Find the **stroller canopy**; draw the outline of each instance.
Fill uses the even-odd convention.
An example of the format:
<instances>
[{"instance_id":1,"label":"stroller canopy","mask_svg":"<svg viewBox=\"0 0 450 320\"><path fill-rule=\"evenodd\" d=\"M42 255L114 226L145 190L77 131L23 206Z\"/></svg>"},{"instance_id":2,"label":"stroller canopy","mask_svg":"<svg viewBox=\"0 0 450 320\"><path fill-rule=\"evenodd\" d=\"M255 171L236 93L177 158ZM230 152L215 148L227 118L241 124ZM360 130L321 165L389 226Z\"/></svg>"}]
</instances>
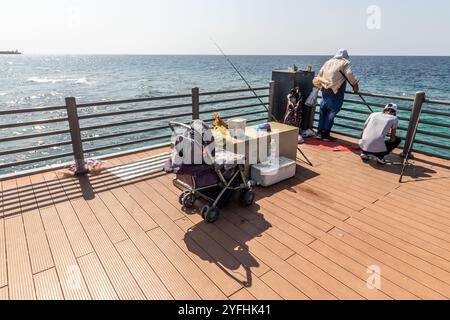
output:
<instances>
[{"instance_id":1,"label":"stroller canopy","mask_svg":"<svg viewBox=\"0 0 450 320\"><path fill-rule=\"evenodd\" d=\"M182 166L191 165L201 165L205 164L210 165L214 163L215 153L214 135L210 127L202 120L195 120L188 126L182 126L186 128L184 133L175 137L175 144L170 164L170 168L166 168L166 171L173 172L177 172Z\"/></svg>"}]
</instances>

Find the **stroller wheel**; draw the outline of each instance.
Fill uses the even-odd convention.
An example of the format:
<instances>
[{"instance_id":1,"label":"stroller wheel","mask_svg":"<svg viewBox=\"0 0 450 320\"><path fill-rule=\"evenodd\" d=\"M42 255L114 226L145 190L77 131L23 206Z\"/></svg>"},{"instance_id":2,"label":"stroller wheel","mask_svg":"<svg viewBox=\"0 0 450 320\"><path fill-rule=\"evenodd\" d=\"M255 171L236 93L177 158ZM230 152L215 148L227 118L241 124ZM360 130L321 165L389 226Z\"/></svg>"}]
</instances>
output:
<instances>
[{"instance_id":1,"label":"stroller wheel","mask_svg":"<svg viewBox=\"0 0 450 320\"><path fill-rule=\"evenodd\" d=\"M192 209L193 208L196 201L197 200L195 194L191 193L189 193L185 195L182 200L183 204L184 207L188 209Z\"/></svg>"},{"instance_id":2,"label":"stroller wheel","mask_svg":"<svg viewBox=\"0 0 450 320\"><path fill-rule=\"evenodd\" d=\"M186 195L190 194L190 191L184 191L181 195L180 193L179 200L180 205L184 205L183 200Z\"/></svg>"},{"instance_id":3,"label":"stroller wheel","mask_svg":"<svg viewBox=\"0 0 450 320\"><path fill-rule=\"evenodd\" d=\"M246 207L250 206L254 203L255 197L255 191L251 189L246 189L241 191L240 200L242 205Z\"/></svg>"},{"instance_id":4,"label":"stroller wheel","mask_svg":"<svg viewBox=\"0 0 450 320\"><path fill-rule=\"evenodd\" d=\"M204 220L209 223L213 223L217 221L219 217L220 214L218 208L216 207L210 207L207 205L202 208L201 213Z\"/></svg>"}]
</instances>

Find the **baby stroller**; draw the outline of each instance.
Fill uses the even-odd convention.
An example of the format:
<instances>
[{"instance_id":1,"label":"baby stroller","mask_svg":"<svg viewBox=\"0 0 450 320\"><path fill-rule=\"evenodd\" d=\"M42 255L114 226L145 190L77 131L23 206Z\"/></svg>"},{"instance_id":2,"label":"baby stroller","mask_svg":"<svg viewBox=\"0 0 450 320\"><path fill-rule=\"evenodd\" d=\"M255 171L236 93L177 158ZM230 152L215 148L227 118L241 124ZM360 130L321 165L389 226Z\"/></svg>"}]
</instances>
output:
<instances>
[{"instance_id":1,"label":"baby stroller","mask_svg":"<svg viewBox=\"0 0 450 320\"><path fill-rule=\"evenodd\" d=\"M219 217L219 208L226 206L236 191L240 191L240 201L245 206L253 205L255 194L247 180L244 173L244 165L239 164L243 157L229 152L216 150L212 131L207 124L200 120L195 120L189 125L172 121L169 126L176 137L172 156L165 165L165 172L177 174L174 180L175 185L184 191L179 198L179 203L188 209L192 209L198 199L202 198L208 202L201 210L202 217L209 223L214 223ZM177 134L176 127L181 127L186 130L183 134Z\"/></svg>"}]
</instances>

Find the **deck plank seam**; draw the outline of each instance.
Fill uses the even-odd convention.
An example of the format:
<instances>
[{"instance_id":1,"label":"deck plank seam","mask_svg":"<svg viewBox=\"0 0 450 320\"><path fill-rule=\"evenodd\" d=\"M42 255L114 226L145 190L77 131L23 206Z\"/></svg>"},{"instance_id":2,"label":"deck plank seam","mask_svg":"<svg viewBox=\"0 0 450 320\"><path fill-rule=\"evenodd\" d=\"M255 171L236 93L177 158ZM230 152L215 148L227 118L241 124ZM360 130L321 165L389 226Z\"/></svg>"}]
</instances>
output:
<instances>
[{"instance_id":1,"label":"deck plank seam","mask_svg":"<svg viewBox=\"0 0 450 320\"><path fill-rule=\"evenodd\" d=\"M381 241L383 241L400 250L404 252L409 255L410 255L427 263L445 272L449 273L449 278L450 276L450 272L435 264L421 257L407 251L401 248L396 245L386 241L372 234L367 232L360 229L359 228L360 232L364 232L377 239ZM393 237L398 239L398 240L406 242L402 239L383 230L378 228L378 227L370 225L360 220L356 217L353 217L353 219L357 220L364 224L366 224L372 228L373 228L386 233ZM423 249L425 251L426 251L431 254L434 255L433 253ZM437 258L442 259L441 257L435 255ZM449 281L446 283L450 285ZM437 278L437 279L442 281L441 279ZM445 261L444 258L443 261Z\"/></svg>"},{"instance_id":2,"label":"deck plank seam","mask_svg":"<svg viewBox=\"0 0 450 320\"><path fill-rule=\"evenodd\" d=\"M0 219L2 219L3 228L2 233L3 231L4 246L3 251L4 249L5 261L5 266L6 286L10 285L9 284L9 278L8 259L7 245L6 236L6 230L4 214L3 192L3 181L0 181L1 195L2 203L1 201L2 216ZM8 289L8 298L9 296L9 287Z\"/></svg>"},{"instance_id":3,"label":"deck plank seam","mask_svg":"<svg viewBox=\"0 0 450 320\"><path fill-rule=\"evenodd\" d=\"M364 268L368 268L363 263L350 256L338 249L324 242L319 239L318 241L322 244L334 250L343 256ZM401 286L393 281L394 280L387 279L387 281L395 286L396 286L407 292L412 295L419 299L421 298L417 296L406 288L401 287ZM352 272L340 264L337 265L339 265L343 268L349 272ZM386 292L384 292L382 288L381 290L385 295L391 296ZM364 280L368 280L366 279L361 279ZM391 298L393 298L392 295Z\"/></svg>"},{"instance_id":4,"label":"deck plank seam","mask_svg":"<svg viewBox=\"0 0 450 320\"><path fill-rule=\"evenodd\" d=\"M393 225L389 225L389 227L396 230L398 232L387 232L379 227L376 228L380 230L381 230L395 237L405 241L411 243L411 245L415 245L416 244L410 242L410 241L405 240L397 234L399 233L403 234L404 233L409 234L407 235L416 237L416 235L414 234L409 233ZM430 241L424 239L418 238L417 238L419 241L424 242L444 252L447 252L447 254L450 254L450 248L445 248L441 247ZM378 219L375 217L367 215L363 212L364 217L365 217L370 220L375 220L375 223L380 223L378 224L386 225L386 222ZM370 212L374 212L374 210L372 209L368 209L365 211L369 210ZM358 220L363 221L360 219L362 218L358 217ZM364 223L368 224L370 223L362 221L364 222ZM428 251L432 254L434 252ZM370 224L373 228L372 224ZM440 257L443 258L445 257Z\"/></svg>"},{"instance_id":5,"label":"deck plank seam","mask_svg":"<svg viewBox=\"0 0 450 320\"><path fill-rule=\"evenodd\" d=\"M49 192L50 198L53 204L54 209L56 213L57 218L63 230L69 246L73 256L77 264L77 268L80 270L80 274L84 283L87 283L84 275L81 271L81 269L71 242L61 218L60 213L57 207L54 203L54 199L48 186L48 181L43 174L44 185L48 192ZM64 299L67 299L66 294L63 289L61 275L56 271L56 274L58 281L59 286ZM90 291L88 286L86 285L87 290L90 297L92 300L92 294ZM62 190L66 196L68 202L70 203L65 192L63 187L61 186ZM54 260L53 252L50 246L50 248L51 253ZM60 181L56 175L55 175L60 186ZM48 206L41 208L40 207L39 211L48 207ZM56 269L56 263L54 267ZM45 224L44 227L45 229Z\"/></svg>"},{"instance_id":6,"label":"deck plank seam","mask_svg":"<svg viewBox=\"0 0 450 320\"><path fill-rule=\"evenodd\" d=\"M395 217L394 215L392 216L394 220L401 221L397 219L394 218L398 215L402 216L402 217L423 225L423 226L427 226L429 228L433 229L433 227L424 223L411 218L411 217L400 214L400 212L395 212ZM421 230L416 227L412 226L408 226L412 229L419 230L431 236L438 238L442 241L449 243L450 246L450 241L446 239L444 239L438 236L434 233L430 233L429 231ZM436 231L445 232L443 231L436 229ZM404 208L399 208L397 209L401 210Z\"/></svg>"},{"instance_id":7,"label":"deck plank seam","mask_svg":"<svg viewBox=\"0 0 450 320\"><path fill-rule=\"evenodd\" d=\"M403 276L408 278L431 290L443 297L445 296L434 289L434 288L422 282L415 281L415 279L408 275L403 272L403 271L395 269L395 266L391 266L389 263L383 262L383 264L384 264L395 270L403 275ZM381 259L373 257L366 252L363 251L358 248L355 247L350 245L353 249L371 257L375 261L379 261L381 262L386 259ZM365 242L365 241L358 238L361 241L365 243L365 244L381 251L385 254L394 258L395 259L400 260L395 257L387 253L380 249L375 247L369 243ZM332 234L331 235L338 240L340 240L336 235ZM416 270L417 270L421 271L413 266L411 267ZM406 264L408 264L403 261L402 262ZM450 298L450 294L449 297L446 298Z\"/></svg>"},{"instance_id":8,"label":"deck plank seam","mask_svg":"<svg viewBox=\"0 0 450 320\"><path fill-rule=\"evenodd\" d=\"M418 231L419 232L428 236L430 236L440 240L441 241L445 242L446 241L436 237L435 236L435 235L430 234L422 230L409 226L407 227L412 230L404 231L402 232L404 232L412 236L416 236L416 233L415 235L414 230ZM420 238L421 240L429 243L439 248L439 249L446 250L448 251L449 247L448 246L444 246L428 240ZM379 212L379 215L382 216L387 216L383 213ZM372 208L368 208L368 210L372 210L373 211L377 209ZM393 227L402 231L401 229L398 228L398 226L393 226ZM401 223L402 222L394 219L397 223ZM386 223L375 218L374 218L382 223Z\"/></svg>"},{"instance_id":9,"label":"deck plank seam","mask_svg":"<svg viewBox=\"0 0 450 320\"><path fill-rule=\"evenodd\" d=\"M88 234L84 225L81 220L77 211L76 211L72 201L67 194L66 188L62 182L61 184L61 179L56 173L54 176L56 180L60 182L61 190L65 195L68 202L75 214L80 224L84 231L93 251L85 255L95 253L115 293L120 300L120 295L117 289L113 284L114 283L111 278L104 265L103 261L99 258L94 245ZM86 286L90 296L92 297L91 289L87 285L85 277L83 273L81 273ZM71 248L76 260L78 265L78 259L74 254L72 245L69 240L69 245ZM98 223L97 217L93 214L94 217L99 225L103 228L99 222ZM122 262L125 263L119 253L117 252ZM63 228L65 232L67 238L67 233L63 224ZM114 244L113 245L115 250L117 251ZM141 289L140 289L142 294L145 296ZM59 219L61 220L60 216L58 215Z\"/></svg>"},{"instance_id":10,"label":"deck plank seam","mask_svg":"<svg viewBox=\"0 0 450 320\"><path fill-rule=\"evenodd\" d=\"M35 281L33 276L32 263L29 248L27 235L24 221L23 216L21 203L20 202L21 213L17 216L20 216L21 224L21 225L25 239L25 243L27 251L27 257L29 262L31 275L31 279L33 286L33 296L35 300L37 297L37 293ZM17 179L15 179L16 191L19 195L19 202L20 200L20 194L18 190Z\"/></svg>"},{"instance_id":11,"label":"deck plank seam","mask_svg":"<svg viewBox=\"0 0 450 320\"><path fill-rule=\"evenodd\" d=\"M304 276L314 283L319 287L323 289L324 291L329 293L329 294L337 299L338 299L335 295L322 286L305 274L300 270L297 269L286 261L280 258L283 261L287 263ZM306 296L311 299L311 298L307 293L303 292L301 288L295 287L299 290ZM261 245L271 252L273 252L272 251L259 242L258 239L256 239L260 244ZM287 279L282 275L280 275L282 278L289 282L291 282ZM291 257L298 253L293 249L291 248L294 252L294 253ZM252 221L249 221L249 224L250 223L257 227ZM231 220L230 223L236 226ZM227 233L224 229L223 231L226 233ZM284 232L282 229L281 232ZM240 227L238 226L237 226L238 228Z\"/></svg>"},{"instance_id":12,"label":"deck plank seam","mask_svg":"<svg viewBox=\"0 0 450 320\"><path fill-rule=\"evenodd\" d=\"M51 249L50 244L47 233L47 230L44 223L43 222L41 211L38 207L37 209L36 209L39 215L39 220L42 225L44 231L46 242L52 261L53 266L52 267L47 269L48 270L55 267L55 261L52 250ZM37 207L38 201L34 188L32 185L33 183L31 178L30 177L31 188L36 205ZM20 192L19 194L19 199L20 197Z\"/></svg>"},{"instance_id":13,"label":"deck plank seam","mask_svg":"<svg viewBox=\"0 0 450 320\"><path fill-rule=\"evenodd\" d=\"M43 176L45 185L49 193L56 211L60 222L63 227L64 233L67 239L68 239L69 245L75 258L77 258L75 251L69 237L65 226L62 220L60 210L56 204L60 203L61 202L55 203L53 195L51 192L47 183L49 182L46 177L47 176ZM64 198L65 198L64 202L67 202L70 207L74 210L70 199L65 190L64 185L59 178L57 174L55 174L54 177L58 184L58 188L60 193L64 194ZM75 211L74 212L74 216L75 216L85 235L90 244L92 251L85 254L86 255L87 255L95 251L91 241L87 235L87 233L84 227Z\"/></svg>"},{"instance_id":14,"label":"deck plank seam","mask_svg":"<svg viewBox=\"0 0 450 320\"><path fill-rule=\"evenodd\" d=\"M419 257L404 250L389 242L384 241L384 240L361 229L357 227L351 226L352 228L356 229L361 233L367 235L376 239L379 241L385 242L394 247L398 250L403 252L403 253L413 257L422 261L429 264L434 265L420 257ZM385 251L380 248L378 248L378 249L386 254L407 264L416 269L425 273L439 281L445 284L450 285L450 283L448 283L442 280L431 274L427 271L422 269L428 269L426 268L420 269L413 265L412 265L410 261L405 261L405 259L400 259ZM359 240L360 239L366 243L370 246L375 248L375 246L362 239L361 238L356 236ZM445 272L449 272L444 270L439 267L436 267Z\"/></svg>"},{"instance_id":15,"label":"deck plank seam","mask_svg":"<svg viewBox=\"0 0 450 320\"><path fill-rule=\"evenodd\" d=\"M161 252L167 260L173 267L178 273L186 282L197 295L201 300L201 295L189 282L172 262L169 258L164 252L164 250L162 250L155 244L156 248L161 251ZM152 243L153 241L147 233L151 231L145 232L139 224L124 206L122 205L125 209L128 214L137 224L146 235L149 239ZM173 296L172 292L169 289L164 282L156 272L152 266L148 263L158 278L163 284L166 288L169 293ZM135 200L131 194L125 189L121 187L141 208L148 216L148 214L142 206L140 206L139 202ZM158 226L152 229L153 230L160 228L171 240L171 238L160 225L155 222ZM165 212L155 203L143 192L147 199L153 203L156 207L160 209L161 212ZM200 268L199 269L203 272L207 278L211 280L214 285L214 283L206 273ZM187 255L194 265L198 267L192 259ZM183 251L176 242L174 243L179 249ZM148 181L145 180L140 183L146 183ZM117 199L117 198L112 191L113 196ZM140 190L138 186L135 187ZM169 217L172 221L174 220ZM130 240L134 243L132 239ZM122 203L119 201L118 199L119 203ZM218 288L221 292L220 288ZM185 217L180 217L183 218ZM140 252L139 248L138 249ZM226 297L225 293L224 294Z\"/></svg>"}]
</instances>

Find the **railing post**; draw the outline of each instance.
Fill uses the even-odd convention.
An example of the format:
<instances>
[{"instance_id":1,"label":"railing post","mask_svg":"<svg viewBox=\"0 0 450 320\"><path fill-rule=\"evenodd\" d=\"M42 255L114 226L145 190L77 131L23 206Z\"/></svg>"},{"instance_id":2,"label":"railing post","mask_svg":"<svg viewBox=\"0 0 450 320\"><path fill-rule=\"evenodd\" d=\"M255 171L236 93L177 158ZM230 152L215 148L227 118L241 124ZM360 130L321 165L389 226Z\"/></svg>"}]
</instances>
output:
<instances>
[{"instance_id":1,"label":"railing post","mask_svg":"<svg viewBox=\"0 0 450 320\"><path fill-rule=\"evenodd\" d=\"M405 144L402 155L406 156L409 151L413 148L415 137L416 139L416 129L420 120L420 117L423 105L426 99L426 94L422 91L416 93L413 108L412 110L407 133L406 137Z\"/></svg>"},{"instance_id":2,"label":"railing post","mask_svg":"<svg viewBox=\"0 0 450 320\"><path fill-rule=\"evenodd\" d=\"M275 81L270 81L269 86L269 103L268 118L268 122L271 122L275 120L274 118L273 120L273 114L275 94Z\"/></svg>"},{"instance_id":3,"label":"railing post","mask_svg":"<svg viewBox=\"0 0 450 320\"><path fill-rule=\"evenodd\" d=\"M76 99L73 97L69 97L65 99L67 112L72 144L77 171L74 173L78 175L87 173L87 170L85 166L85 161L83 148L82 143L79 121L77 109Z\"/></svg>"},{"instance_id":4,"label":"railing post","mask_svg":"<svg viewBox=\"0 0 450 320\"><path fill-rule=\"evenodd\" d=\"M200 119L199 102L199 89L198 87L194 87L193 89L192 87L192 114L193 120L197 120Z\"/></svg>"}]
</instances>

